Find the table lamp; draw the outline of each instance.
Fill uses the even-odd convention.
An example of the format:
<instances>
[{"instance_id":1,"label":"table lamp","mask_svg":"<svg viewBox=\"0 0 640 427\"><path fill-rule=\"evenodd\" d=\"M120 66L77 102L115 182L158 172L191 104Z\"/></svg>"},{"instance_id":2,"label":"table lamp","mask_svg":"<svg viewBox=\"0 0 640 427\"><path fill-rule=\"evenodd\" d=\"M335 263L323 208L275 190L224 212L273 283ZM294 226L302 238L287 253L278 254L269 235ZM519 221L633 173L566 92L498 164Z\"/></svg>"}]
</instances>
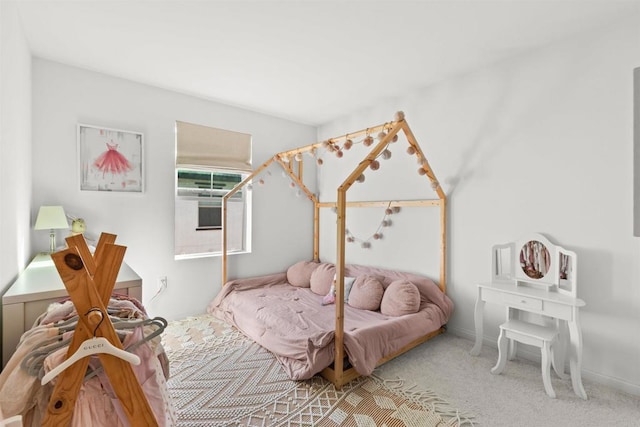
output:
<instances>
[{"instance_id":1,"label":"table lamp","mask_svg":"<svg viewBox=\"0 0 640 427\"><path fill-rule=\"evenodd\" d=\"M41 206L38 214L34 228L35 230L50 229L50 253L55 252L56 243L55 234L55 229L68 229L69 227L65 213L62 206Z\"/></svg>"}]
</instances>

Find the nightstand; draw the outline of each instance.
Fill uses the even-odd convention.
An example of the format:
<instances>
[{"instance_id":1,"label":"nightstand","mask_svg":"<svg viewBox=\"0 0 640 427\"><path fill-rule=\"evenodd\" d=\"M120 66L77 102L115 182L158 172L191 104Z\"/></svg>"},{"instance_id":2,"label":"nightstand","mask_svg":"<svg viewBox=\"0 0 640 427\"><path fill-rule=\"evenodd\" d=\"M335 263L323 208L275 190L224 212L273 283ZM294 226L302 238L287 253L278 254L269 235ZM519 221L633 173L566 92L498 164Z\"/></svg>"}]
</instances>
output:
<instances>
[{"instance_id":1,"label":"nightstand","mask_svg":"<svg viewBox=\"0 0 640 427\"><path fill-rule=\"evenodd\" d=\"M31 262L2 297L2 366L4 367L14 352L23 333L32 327L36 319L47 310L49 305L69 296L49 254L39 254ZM117 277L114 292L131 296L142 301L142 278L123 261Z\"/></svg>"}]
</instances>

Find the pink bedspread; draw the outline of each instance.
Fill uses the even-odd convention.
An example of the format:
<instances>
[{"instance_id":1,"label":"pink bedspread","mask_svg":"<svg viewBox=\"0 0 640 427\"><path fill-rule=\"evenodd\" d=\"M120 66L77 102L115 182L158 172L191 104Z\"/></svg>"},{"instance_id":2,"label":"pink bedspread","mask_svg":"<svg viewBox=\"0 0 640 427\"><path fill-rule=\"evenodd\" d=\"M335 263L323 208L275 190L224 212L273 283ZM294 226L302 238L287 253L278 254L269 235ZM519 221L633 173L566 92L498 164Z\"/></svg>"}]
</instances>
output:
<instances>
[{"instance_id":1,"label":"pink bedspread","mask_svg":"<svg viewBox=\"0 0 640 427\"><path fill-rule=\"evenodd\" d=\"M208 312L232 324L255 341L276 355L291 379L298 380L310 378L333 362L334 352L335 305L321 306L322 296L314 294L310 289L290 286L284 272L260 277L233 280L227 283L215 299L209 304ZM453 308L451 300L429 279L416 275L368 267L351 265L346 267L346 275L354 277L363 274L376 274L385 278L385 288L392 280L403 278L410 280L419 288L421 295L421 306L419 312L398 317L390 317L377 312L352 308L345 303L344 314L345 350L351 364L362 375L370 375L380 359L395 352L416 339L438 329L448 321Z\"/></svg>"}]
</instances>

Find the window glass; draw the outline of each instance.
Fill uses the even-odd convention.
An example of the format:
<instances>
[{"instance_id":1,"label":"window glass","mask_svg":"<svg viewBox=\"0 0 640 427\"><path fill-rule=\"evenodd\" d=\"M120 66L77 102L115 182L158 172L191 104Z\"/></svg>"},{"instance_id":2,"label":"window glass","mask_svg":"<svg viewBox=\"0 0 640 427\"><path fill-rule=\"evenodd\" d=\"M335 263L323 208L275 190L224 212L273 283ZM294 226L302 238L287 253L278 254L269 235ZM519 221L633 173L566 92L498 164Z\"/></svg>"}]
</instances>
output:
<instances>
[{"instance_id":1,"label":"window glass","mask_svg":"<svg viewBox=\"0 0 640 427\"><path fill-rule=\"evenodd\" d=\"M175 254L177 258L189 258L197 256L208 256L221 254L222 246L222 198L249 174L225 170L201 170L178 168L176 172L175 222ZM242 252L249 251L249 232L250 192L244 187L227 200L227 252Z\"/></svg>"}]
</instances>

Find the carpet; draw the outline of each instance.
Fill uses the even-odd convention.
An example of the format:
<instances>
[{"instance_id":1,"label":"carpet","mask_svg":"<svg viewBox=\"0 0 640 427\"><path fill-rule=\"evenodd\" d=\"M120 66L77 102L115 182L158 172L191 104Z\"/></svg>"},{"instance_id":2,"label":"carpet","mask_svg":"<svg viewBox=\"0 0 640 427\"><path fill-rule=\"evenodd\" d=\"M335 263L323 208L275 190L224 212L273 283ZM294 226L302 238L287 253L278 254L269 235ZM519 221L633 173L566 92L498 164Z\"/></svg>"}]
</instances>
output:
<instances>
[{"instance_id":1,"label":"carpet","mask_svg":"<svg viewBox=\"0 0 640 427\"><path fill-rule=\"evenodd\" d=\"M178 413L178 427L245 426L286 426L290 427L309 426L343 426L372 427L377 426L398 427L402 426L437 427L472 425L470 419L462 415L432 392L412 390L401 380L393 381L383 380L375 376L361 377L345 385L342 390L336 390L331 383L318 376L305 381L293 381L288 378L273 355L229 325L211 316L203 315L169 323L163 334L163 345L170 361L169 393Z\"/></svg>"}]
</instances>

